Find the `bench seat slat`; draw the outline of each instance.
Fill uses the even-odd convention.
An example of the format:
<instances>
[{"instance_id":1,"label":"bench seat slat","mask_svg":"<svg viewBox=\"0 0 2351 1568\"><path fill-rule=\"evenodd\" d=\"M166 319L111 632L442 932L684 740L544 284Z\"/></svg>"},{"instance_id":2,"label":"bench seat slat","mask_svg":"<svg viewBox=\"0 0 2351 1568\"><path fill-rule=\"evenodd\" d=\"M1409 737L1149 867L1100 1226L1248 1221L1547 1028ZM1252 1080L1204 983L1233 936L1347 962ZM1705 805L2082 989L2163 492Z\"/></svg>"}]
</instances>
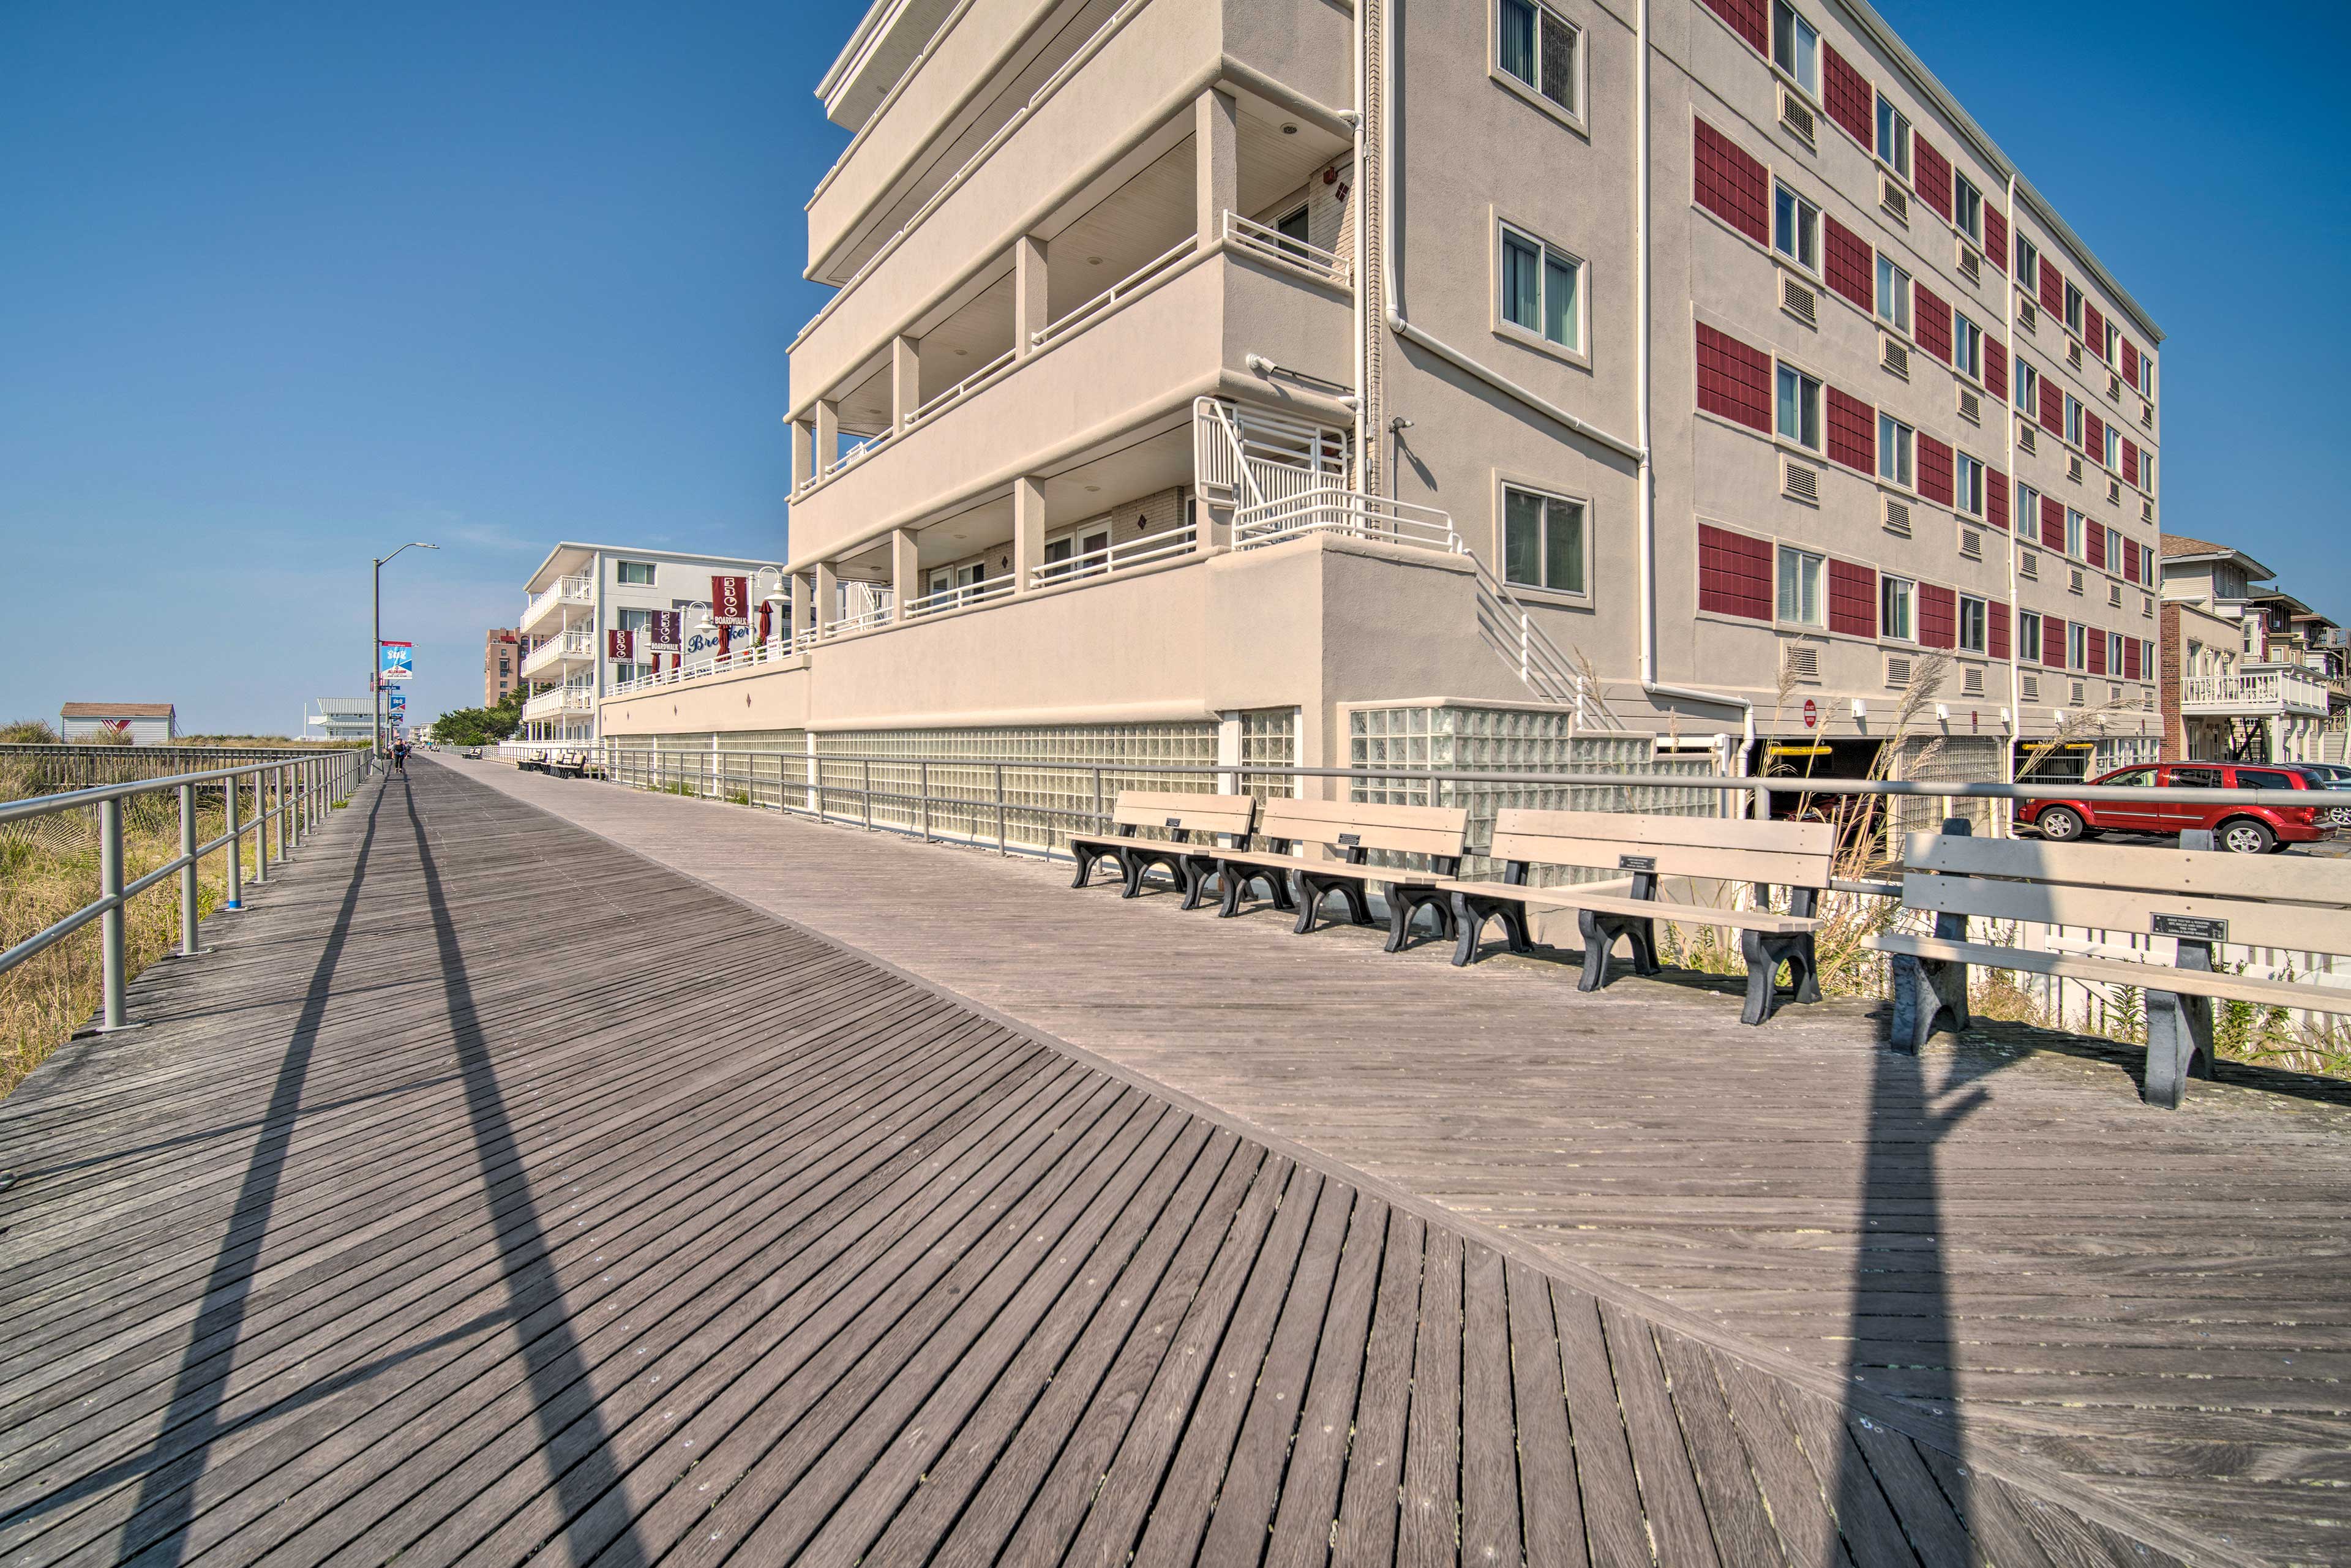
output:
<instances>
[{"instance_id":1,"label":"bench seat slat","mask_svg":"<svg viewBox=\"0 0 2351 1568\"><path fill-rule=\"evenodd\" d=\"M1834 854L1835 832L1831 824L1656 814L1546 810L1526 808L1505 808L1497 814L1497 833L1522 832L1549 838L1592 839L1627 843L1740 850L1826 857Z\"/></svg>"},{"instance_id":2,"label":"bench seat slat","mask_svg":"<svg viewBox=\"0 0 2351 1568\"><path fill-rule=\"evenodd\" d=\"M1491 852L1492 859L1614 871L1649 869L1659 874L1778 885L1825 888L1832 871L1829 855L1802 855L1765 851L1647 843L1626 840L1569 839L1497 831ZM1622 862L1628 856L1655 862L1649 868L1627 867Z\"/></svg>"},{"instance_id":3,"label":"bench seat slat","mask_svg":"<svg viewBox=\"0 0 2351 1568\"><path fill-rule=\"evenodd\" d=\"M2321 1012L2351 1014L2351 989L2177 968L2163 965L2054 953L1897 933L1886 933L1867 938L1864 946L1885 953L2023 971L2055 977L2137 986L2147 989L2210 997Z\"/></svg>"},{"instance_id":4,"label":"bench seat slat","mask_svg":"<svg viewBox=\"0 0 2351 1568\"><path fill-rule=\"evenodd\" d=\"M1594 891L1595 883L1545 888L1491 882L1443 882L1437 884L1441 891L1466 893L1477 897L1518 899L1532 906L1586 909L1600 913L1650 917L1672 923L1702 925L1775 935L1798 935L1817 932L1825 922L1819 919L1766 911L1722 909L1710 906L1632 898L1614 892Z\"/></svg>"}]
</instances>

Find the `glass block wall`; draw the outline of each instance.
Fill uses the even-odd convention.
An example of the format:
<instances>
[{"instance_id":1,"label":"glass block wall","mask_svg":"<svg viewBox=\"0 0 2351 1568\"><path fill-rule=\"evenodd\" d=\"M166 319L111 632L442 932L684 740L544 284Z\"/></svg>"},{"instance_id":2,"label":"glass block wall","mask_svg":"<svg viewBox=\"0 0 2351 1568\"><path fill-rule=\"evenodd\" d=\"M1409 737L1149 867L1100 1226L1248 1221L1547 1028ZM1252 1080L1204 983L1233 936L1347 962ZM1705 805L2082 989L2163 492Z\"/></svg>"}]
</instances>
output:
<instances>
[{"instance_id":1,"label":"glass block wall","mask_svg":"<svg viewBox=\"0 0 2351 1568\"><path fill-rule=\"evenodd\" d=\"M2001 782L2002 774L2001 747L2007 743L2004 736L1913 736L1897 742L1886 773L1892 779L1920 782ZM2005 803L1987 800L1959 800L1931 797L1894 797L1887 816L1890 836L1886 847L1889 859L1898 851L1899 835L1913 832L1936 832L1948 817L1959 816L1970 821L1976 836L1991 836L1993 810L2005 809Z\"/></svg>"}]
</instances>

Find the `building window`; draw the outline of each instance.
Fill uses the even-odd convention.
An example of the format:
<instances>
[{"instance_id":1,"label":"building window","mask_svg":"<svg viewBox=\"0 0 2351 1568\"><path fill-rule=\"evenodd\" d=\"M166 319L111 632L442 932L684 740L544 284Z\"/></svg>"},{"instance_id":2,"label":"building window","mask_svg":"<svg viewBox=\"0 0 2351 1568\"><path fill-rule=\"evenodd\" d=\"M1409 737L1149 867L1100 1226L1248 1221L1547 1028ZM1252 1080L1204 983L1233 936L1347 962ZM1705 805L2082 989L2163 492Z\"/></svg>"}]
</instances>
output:
<instances>
[{"instance_id":1,"label":"building window","mask_svg":"<svg viewBox=\"0 0 2351 1568\"><path fill-rule=\"evenodd\" d=\"M2017 285L2029 293L2037 289L2037 277L2039 259L2037 247L2019 231L2014 235L2014 261Z\"/></svg>"},{"instance_id":2,"label":"building window","mask_svg":"<svg viewBox=\"0 0 2351 1568\"><path fill-rule=\"evenodd\" d=\"M1778 434L1811 451L1820 451L1822 442L1822 384L1818 379L1783 363L1779 367L1777 383Z\"/></svg>"},{"instance_id":3,"label":"building window","mask_svg":"<svg viewBox=\"0 0 2351 1568\"><path fill-rule=\"evenodd\" d=\"M2065 324L2078 335L2083 329L2083 317L2084 297L2080 289L2069 281L2064 287L2064 306Z\"/></svg>"},{"instance_id":4,"label":"building window","mask_svg":"<svg viewBox=\"0 0 2351 1568\"><path fill-rule=\"evenodd\" d=\"M2143 352L2138 361L2138 389L2142 395L2151 399L2153 395L2153 376L2152 359Z\"/></svg>"},{"instance_id":5,"label":"building window","mask_svg":"<svg viewBox=\"0 0 2351 1568\"><path fill-rule=\"evenodd\" d=\"M1772 58L1775 64L1795 80L1798 86L1816 99L1819 95L1819 37L1816 30L1785 0L1773 0Z\"/></svg>"},{"instance_id":6,"label":"building window","mask_svg":"<svg viewBox=\"0 0 2351 1568\"><path fill-rule=\"evenodd\" d=\"M653 586L655 580L655 568L653 563L623 560L617 562L617 582L622 585L640 586Z\"/></svg>"},{"instance_id":7,"label":"building window","mask_svg":"<svg viewBox=\"0 0 2351 1568\"><path fill-rule=\"evenodd\" d=\"M1819 208L1782 183L1775 188L1773 242L1775 250L1805 269L1817 274L1820 268Z\"/></svg>"},{"instance_id":8,"label":"building window","mask_svg":"<svg viewBox=\"0 0 2351 1568\"><path fill-rule=\"evenodd\" d=\"M1881 637L1904 641L1915 641L1914 604L1915 601L1915 583L1908 580L1889 576L1881 576Z\"/></svg>"},{"instance_id":9,"label":"building window","mask_svg":"<svg viewBox=\"0 0 2351 1568\"><path fill-rule=\"evenodd\" d=\"M615 683L624 683L633 681L652 673L653 667L650 664L642 664L630 662L616 662L613 666L612 678Z\"/></svg>"},{"instance_id":10,"label":"building window","mask_svg":"<svg viewBox=\"0 0 2351 1568\"><path fill-rule=\"evenodd\" d=\"M1987 647L1987 602L1980 598L1961 595L1958 602L1958 646L1963 652L1984 653Z\"/></svg>"},{"instance_id":11,"label":"building window","mask_svg":"<svg viewBox=\"0 0 2351 1568\"><path fill-rule=\"evenodd\" d=\"M2108 640L2106 667L2109 673L2118 677L2123 674L2125 664L2123 649L2124 638L2120 632L2111 632L2106 635Z\"/></svg>"},{"instance_id":12,"label":"building window","mask_svg":"<svg viewBox=\"0 0 2351 1568\"><path fill-rule=\"evenodd\" d=\"M1960 512L1980 517L1984 511L1985 466L1980 461L1962 451L1954 451L1954 487L1955 506Z\"/></svg>"},{"instance_id":13,"label":"building window","mask_svg":"<svg viewBox=\"0 0 2351 1568\"><path fill-rule=\"evenodd\" d=\"M1571 350L1581 349L1580 297L1581 261L1506 225L1501 230L1501 287L1503 319Z\"/></svg>"},{"instance_id":14,"label":"building window","mask_svg":"<svg viewBox=\"0 0 2351 1568\"><path fill-rule=\"evenodd\" d=\"M1584 529L1585 509L1581 502L1507 486L1503 492L1503 550L1506 578L1510 583L1575 594L1586 592Z\"/></svg>"},{"instance_id":15,"label":"building window","mask_svg":"<svg viewBox=\"0 0 2351 1568\"><path fill-rule=\"evenodd\" d=\"M2035 538L2039 523L2040 495L2035 488L2019 479L2015 482L2014 510L2018 537L2028 540Z\"/></svg>"},{"instance_id":16,"label":"building window","mask_svg":"<svg viewBox=\"0 0 2351 1568\"><path fill-rule=\"evenodd\" d=\"M2070 444L2080 446L2084 438L2083 405L2068 392L2064 398L2064 413L2065 438Z\"/></svg>"},{"instance_id":17,"label":"building window","mask_svg":"<svg viewBox=\"0 0 2351 1568\"><path fill-rule=\"evenodd\" d=\"M1911 127L1907 119L1881 93L1876 103L1876 156L1906 183L1911 178Z\"/></svg>"},{"instance_id":18,"label":"building window","mask_svg":"<svg viewBox=\"0 0 2351 1568\"><path fill-rule=\"evenodd\" d=\"M2100 350L2103 359L2111 365L2116 361L2119 351L2119 330L2111 321L2105 324L2105 340Z\"/></svg>"},{"instance_id":19,"label":"building window","mask_svg":"<svg viewBox=\"0 0 2351 1568\"><path fill-rule=\"evenodd\" d=\"M2037 612L2019 611L2017 616L2017 651L2020 657L2026 662L2040 663L2043 646L2042 617Z\"/></svg>"},{"instance_id":20,"label":"building window","mask_svg":"<svg viewBox=\"0 0 2351 1568\"><path fill-rule=\"evenodd\" d=\"M2105 465L2110 471L2120 472L2120 437L2116 427L2108 423L2104 430Z\"/></svg>"},{"instance_id":21,"label":"building window","mask_svg":"<svg viewBox=\"0 0 2351 1568\"><path fill-rule=\"evenodd\" d=\"M2068 626L2068 668L2074 670L2085 670L2087 666L2086 647L2087 628L2083 622L2075 622Z\"/></svg>"},{"instance_id":22,"label":"building window","mask_svg":"<svg viewBox=\"0 0 2351 1568\"><path fill-rule=\"evenodd\" d=\"M2041 375L2032 365L2019 357L2012 361L2015 406L2030 417L2037 412Z\"/></svg>"},{"instance_id":23,"label":"building window","mask_svg":"<svg viewBox=\"0 0 2351 1568\"><path fill-rule=\"evenodd\" d=\"M1958 227L1980 246L1982 238L1982 198L1980 193L1966 177L1954 172L1954 220Z\"/></svg>"},{"instance_id":24,"label":"building window","mask_svg":"<svg viewBox=\"0 0 2351 1568\"><path fill-rule=\"evenodd\" d=\"M1547 7L1529 0L1499 0L1497 37L1500 68L1571 114L1580 112L1576 94L1578 29Z\"/></svg>"},{"instance_id":25,"label":"building window","mask_svg":"<svg viewBox=\"0 0 2351 1568\"><path fill-rule=\"evenodd\" d=\"M2085 518L2080 512L2068 508L2064 517L2065 552L2072 559L2078 560L2085 559Z\"/></svg>"},{"instance_id":26,"label":"building window","mask_svg":"<svg viewBox=\"0 0 2351 1568\"><path fill-rule=\"evenodd\" d=\"M2152 453L2143 451L2140 455L2140 483L2143 489L2151 497L2155 488L2155 457Z\"/></svg>"},{"instance_id":27,"label":"building window","mask_svg":"<svg viewBox=\"0 0 2351 1568\"><path fill-rule=\"evenodd\" d=\"M1878 471L1880 478L1906 489L1913 488L1915 483L1914 455L1915 434L1911 427L1881 412L1878 423Z\"/></svg>"},{"instance_id":28,"label":"building window","mask_svg":"<svg viewBox=\"0 0 2351 1568\"><path fill-rule=\"evenodd\" d=\"M1982 377L1982 350L1983 337L1981 329L1964 315L1955 310L1953 314L1953 364L1961 373L1980 382Z\"/></svg>"},{"instance_id":29,"label":"building window","mask_svg":"<svg viewBox=\"0 0 2351 1568\"><path fill-rule=\"evenodd\" d=\"M1895 264L1881 250L1876 258L1876 316L1907 336L1911 330L1912 286L1910 277L1905 269Z\"/></svg>"},{"instance_id":30,"label":"building window","mask_svg":"<svg viewBox=\"0 0 2351 1568\"><path fill-rule=\"evenodd\" d=\"M624 632L638 632L649 631L653 612L648 609L635 608L622 608L618 611L617 628Z\"/></svg>"},{"instance_id":31,"label":"building window","mask_svg":"<svg viewBox=\"0 0 2351 1568\"><path fill-rule=\"evenodd\" d=\"M1825 625L1823 583L1825 562L1823 556L1784 546L1779 550L1777 618L1782 622L1812 626Z\"/></svg>"}]
</instances>

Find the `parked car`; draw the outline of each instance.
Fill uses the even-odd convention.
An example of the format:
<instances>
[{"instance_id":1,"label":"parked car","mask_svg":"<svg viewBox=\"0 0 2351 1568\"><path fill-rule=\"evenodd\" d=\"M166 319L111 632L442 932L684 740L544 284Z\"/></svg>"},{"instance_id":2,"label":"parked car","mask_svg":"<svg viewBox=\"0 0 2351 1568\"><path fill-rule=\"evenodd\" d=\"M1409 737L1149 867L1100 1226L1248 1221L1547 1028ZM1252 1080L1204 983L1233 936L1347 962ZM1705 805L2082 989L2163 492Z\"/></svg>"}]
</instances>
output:
<instances>
[{"instance_id":1,"label":"parked car","mask_svg":"<svg viewBox=\"0 0 2351 1568\"><path fill-rule=\"evenodd\" d=\"M2016 821L2052 842L2073 841L2107 831L2167 834L2201 829L2214 831L2220 848L2238 853L2262 853L2325 838L2317 820L2323 806L2281 808L2256 804L2057 800L2017 802ZM2158 789L2305 789L2320 793L2316 781L2293 766L2206 762L2165 762L2115 770L2086 782L2091 786Z\"/></svg>"},{"instance_id":2,"label":"parked car","mask_svg":"<svg viewBox=\"0 0 2351 1568\"><path fill-rule=\"evenodd\" d=\"M2321 789L2351 794L2351 766L2324 763L2294 764L2296 770L2310 778ZM2318 817L2320 825L2330 828L2351 828L2351 799L2341 803L2321 809Z\"/></svg>"}]
</instances>

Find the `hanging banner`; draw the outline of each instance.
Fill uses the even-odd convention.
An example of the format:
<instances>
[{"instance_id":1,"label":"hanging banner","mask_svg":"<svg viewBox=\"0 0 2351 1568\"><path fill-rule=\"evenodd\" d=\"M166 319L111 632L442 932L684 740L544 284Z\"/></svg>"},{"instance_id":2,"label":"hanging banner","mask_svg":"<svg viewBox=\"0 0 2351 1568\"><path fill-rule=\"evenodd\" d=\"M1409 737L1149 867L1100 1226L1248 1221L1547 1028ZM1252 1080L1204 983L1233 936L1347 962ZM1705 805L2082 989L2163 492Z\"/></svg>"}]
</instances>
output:
<instances>
[{"instance_id":1,"label":"hanging banner","mask_svg":"<svg viewBox=\"0 0 2351 1568\"><path fill-rule=\"evenodd\" d=\"M743 576L714 575L711 580L712 588L710 599L712 619L722 623L743 623L748 622L748 580Z\"/></svg>"},{"instance_id":2,"label":"hanging banner","mask_svg":"<svg viewBox=\"0 0 2351 1568\"><path fill-rule=\"evenodd\" d=\"M410 680L413 674L413 644L403 642L381 642L380 645L380 663L381 679L386 683Z\"/></svg>"},{"instance_id":3,"label":"hanging banner","mask_svg":"<svg viewBox=\"0 0 2351 1568\"><path fill-rule=\"evenodd\" d=\"M633 661L635 657L635 632L628 630L611 629L607 632L607 658L615 661Z\"/></svg>"},{"instance_id":4,"label":"hanging banner","mask_svg":"<svg viewBox=\"0 0 2351 1568\"><path fill-rule=\"evenodd\" d=\"M679 611L649 611L646 638L649 646L657 649L675 649L681 644L683 616Z\"/></svg>"},{"instance_id":5,"label":"hanging banner","mask_svg":"<svg viewBox=\"0 0 2351 1568\"><path fill-rule=\"evenodd\" d=\"M387 694L387 712L395 717L404 714L407 703L405 691L395 689Z\"/></svg>"}]
</instances>

